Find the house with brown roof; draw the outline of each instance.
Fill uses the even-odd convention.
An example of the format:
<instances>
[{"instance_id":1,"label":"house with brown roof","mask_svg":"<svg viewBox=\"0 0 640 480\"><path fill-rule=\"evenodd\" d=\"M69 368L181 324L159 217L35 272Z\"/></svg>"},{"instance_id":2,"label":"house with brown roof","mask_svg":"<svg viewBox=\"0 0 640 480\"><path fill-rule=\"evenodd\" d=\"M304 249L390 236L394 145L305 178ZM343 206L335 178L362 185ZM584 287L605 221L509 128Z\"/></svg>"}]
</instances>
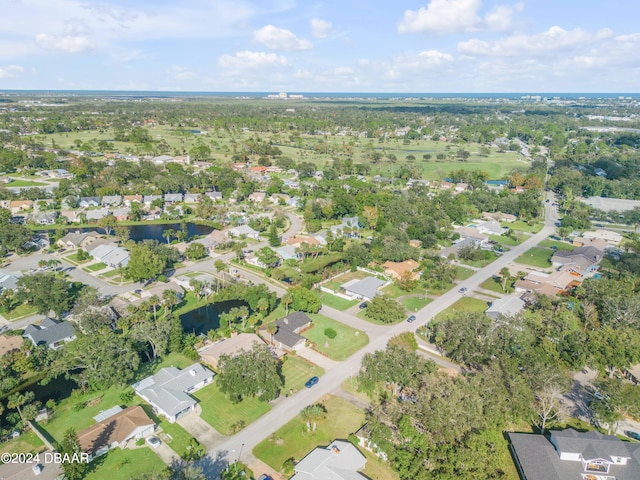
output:
<instances>
[{"instance_id":1,"label":"house with brown roof","mask_svg":"<svg viewBox=\"0 0 640 480\"><path fill-rule=\"evenodd\" d=\"M248 196L248 200L252 202L257 203L263 202L266 198L266 192L253 192Z\"/></svg>"},{"instance_id":2,"label":"house with brown roof","mask_svg":"<svg viewBox=\"0 0 640 480\"><path fill-rule=\"evenodd\" d=\"M141 195L125 195L123 198L123 202L127 207L131 205L131 203L135 202L139 203L143 203L143 196Z\"/></svg>"},{"instance_id":3,"label":"house with brown roof","mask_svg":"<svg viewBox=\"0 0 640 480\"><path fill-rule=\"evenodd\" d=\"M385 262L382 266L384 269L385 274L391 277L395 280L403 278L408 274L410 274L410 279L415 280L419 278L421 274L413 271L420 265L417 261L410 259L403 262L395 262L389 261Z\"/></svg>"},{"instance_id":4,"label":"house with brown roof","mask_svg":"<svg viewBox=\"0 0 640 480\"><path fill-rule=\"evenodd\" d=\"M22 211L28 210L33 208L33 200L13 200L9 202L9 207L8 207L12 214L16 214Z\"/></svg>"},{"instance_id":5,"label":"house with brown roof","mask_svg":"<svg viewBox=\"0 0 640 480\"><path fill-rule=\"evenodd\" d=\"M206 363L217 369L221 355L233 357L240 355L243 352L251 351L255 345L265 345L264 341L257 335L252 333L241 333L227 339L214 343L199 351L200 359Z\"/></svg>"},{"instance_id":6,"label":"house with brown roof","mask_svg":"<svg viewBox=\"0 0 640 480\"><path fill-rule=\"evenodd\" d=\"M156 425L147 415L141 406L137 405L122 410L118 407L111 409L96 417L101 421L86 429L78 432L77 436L82 452L88 453L91 459L106 453L111 449L119 447L123 450L131 440L136 440L153 434Z\"/></svg>"}]
</instances>

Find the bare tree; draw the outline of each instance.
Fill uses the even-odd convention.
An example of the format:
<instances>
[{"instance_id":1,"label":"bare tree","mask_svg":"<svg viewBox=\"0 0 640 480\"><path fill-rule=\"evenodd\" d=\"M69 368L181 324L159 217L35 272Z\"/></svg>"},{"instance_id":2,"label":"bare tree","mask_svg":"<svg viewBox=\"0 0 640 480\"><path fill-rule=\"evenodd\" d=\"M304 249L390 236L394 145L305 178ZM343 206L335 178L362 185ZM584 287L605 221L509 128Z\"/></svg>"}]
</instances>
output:
<instances>
[{"instance_id":1,"label":"bare tree","mask_svg":"<svg viewBox=\"0 0 640 480\"><path fill-rule=\"evenodd\" d=\"M566 407L562 400L562 393L561 389L558 385L552 384L550 385L546 385L536 393L536 403L535 407L537 415L536 423L540 428L542 433L544 433L548 422L564 418L567 414Z\"/></svg>"}]
</instances>

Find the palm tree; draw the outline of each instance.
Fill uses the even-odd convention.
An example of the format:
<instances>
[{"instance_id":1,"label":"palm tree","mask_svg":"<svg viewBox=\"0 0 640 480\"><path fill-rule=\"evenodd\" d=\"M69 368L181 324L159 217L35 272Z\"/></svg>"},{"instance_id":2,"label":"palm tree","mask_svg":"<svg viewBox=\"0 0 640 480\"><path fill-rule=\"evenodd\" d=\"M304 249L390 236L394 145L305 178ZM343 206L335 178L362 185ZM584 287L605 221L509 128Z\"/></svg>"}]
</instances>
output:
<instances>
[{"instance_id":1,"label":"palm tree","mask_svg":"<svg viewBox=\"0 0 640 480\"><path fill-rule=\"evenodd\" d=\"M278 328L275 322L272 322L266 325L266 331L270 336L270 343L273 344L273 336L278 330Z\"/></svg>"},{"instance_id":2,"label":"palm tree","mask_svg":"<svg viewBox=\"0 0 640 480\"><path fill-rule=\"evenodd\" d=\"M44 268L48 265L48 261L44 259L40 259L38 263L39 268Z\"/></svg>"},{"instance_id":3,"label":"palm tree","mask_svg":"<svg viewBox=\"0 0 640 480\"><path fill-rule=\"evenodd\" d=\"M47 266L48 266L51 268L55 268L61 265L61 261L60 261L56 259L52 259L47 262Z\"/></svg>"},{"instance_id":4,"label":"palm tree","mask_svg":"<svg viewBox=\"0 0 640 480\"><path fill-rule=\"evenodd\" d=\"M293 301L293 296L291 292L288 292L283 295L281 301L285 306L285 316L288 315L289 306Z\"/></svg>"},{"instance_id":5,"label":"palm tree","mask_svg":"<svg viewBox=\"0 0 640 480\"><path fill-rule=\"evenodd\" d=\"M167 241L167 244L169 244L172 237L176 236L176 231L172 229L167 229L162 232L163 239L164 237Z\"/></svg>"},{"instance_id":6,"label":"palm tree","mask_svg":"<svg viewBox=\"0 0 640 480\"><path fill-rule=\"evenodd\" d=\"M164 291L163 290L162 296L164 304L168 307L169 311L170 314L172 311L173 306L177 303L178 299L178 295L177 294L174 290L168 289Z\"/></svg>"},{"instance_id":7,"label":"palm tree","mask_svg":"<svg viewBox=\"0 0 640 480\"><path fill-rule=\"evenodd\" d=\"M269 302L267 298L261 297L258 301L256 305L256 309L263 317L269 308Z\"/></svg>"},{"instance_id":8,"label":"palm tree","mask_svg":"<svg viewBox=\"0 0 640 480\"><path fill-rule=\"evenodd\" d=\"M154 294L150 297L148 301L149 305L153 308L154 320L155 322L157 319L157 307L159 306L161 302L159 296Z\"/></svg>"},{"instance_id":9,"label":"palm tree","mask_svg":"<svg viewBox=\"0 0 640 480\"><path fill-rule=\"evenodd\" d=\"M306 422L308 431L313 432L316 430L318 421L319 421L325 418L327 412L325 407L321 404L317 403L306 407L301 411L301 415Z\"/></svg>"},{"instance_id":10,"label":"palm tree","mask_svg":"<svg viewBox=\"0 0 640 480\"><path fill-rule=\"evenodd\" d=\"M506 285L507 281L510 277L510 272L508 268L507 267L503 267L500 271L500 275L502 278L502 290L506 292Z\"/></svg>"},{"instance_id":11,"label":"palm tree","mask_svg":"<svg viewBox=\"0 0 640 480\"><path fill-rule=\"evenodd\" d=\"M249 311L248 307L244 306L240 307L239 306L237 312L242 321L242 328L244 331L246 324L246 320L249 315Z\"/></svg>"}]
</instances>

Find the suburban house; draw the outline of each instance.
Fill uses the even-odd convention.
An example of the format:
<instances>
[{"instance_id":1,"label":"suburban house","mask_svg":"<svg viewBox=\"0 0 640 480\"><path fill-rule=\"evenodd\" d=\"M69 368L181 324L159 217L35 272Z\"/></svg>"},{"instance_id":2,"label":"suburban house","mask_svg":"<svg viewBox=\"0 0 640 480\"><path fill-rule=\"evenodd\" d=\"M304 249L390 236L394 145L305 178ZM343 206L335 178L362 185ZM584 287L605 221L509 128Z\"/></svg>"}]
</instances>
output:
<instances>
[{"instance_id":1,"label":"suburban house","mask_svg":"<svg viewBox=\"0 0 640 480\"><path fill-rule=\"evenodd\" d=\"M235 357L243 352L250 351L254 348L254 345L265 345L264 341L256 334L245 333L244 332L227 339L214 343L199 351L200 359L214 368L218 367L219 361L221 356Z\"/></svg>"},{"instance_id":2,"label":"suburban house","mask_svg":"<svg viewBox=\"0 0 640 480\"><path fill-rule=\"evenodd\" d=\"M21 350L20 349L25 339L21 336L15 335L6 335L2 334L4 335L0 335L0 357L1 357L10 352Z\"/></svg>"},{"instance_id":3,"label":"suburban house","mask_svg":"<svg viewBox=\"0 0 640 480\"><path fill-rule=\"evenodd\" d=\"M640 444L624 442L614 436L602 434L596 431L579 432L570 428L553 432L548 436L538 434L508 433L511 453L521 479L526 480L635 480L640 479Z\"/></svg>"},{"instance_id":4,"label":"suburban house","mask_svg":"<svg viewBox=\"0 0 640 480\"><path fill-rule=\"evenodd\" d=\"M382 266L384 269L385 274L391 277L395 280L401 279L408 274L411 280L415 280L420 277L420 273L414 271L420 264L414 260L410 259L403 262L393 262L389 261L385 262Z\"/></svg>"},{"instance_id":5,"label":"suburban house","mask_svg":"<svg viewBox=\"0 0 640 480\"><path fill-rule=\"evenodd\" d=\"M125 206L129 207L132 203L136 202L137 203L142 203L143 199L142 195L126 195L123 197L123 201L125 205Z\"/></svg>"},{"instance_id":6,"label":"suburban house","mask_svg":"<svg viewBox=\"0 0 640 480\"><path fill-rule=\"evenodd\" d=\"M332 226L330 227L330 231L335 235L341 235L350 238L358 237L360 228L358 217L354 216L355 217L343 217L341 224Z\"/></svg>"},{"instance_id":7,"label":"suburban house","mask_svg":"<svg viewBox=\"0 0 640 480\"><path fill-rule=\"evenodd\" d=\"M171 205L176 203L180 203L183 201L183 197L182 193L168 193L164 195L164 199L165 205Z\"/></svg>"},{"instance_id":8,"label":"suburban house","mask_svg":"<svg viewBox=\"0 0 640 480\"><path fill-rule=\"evenodd\" d=\"M103 218L107 216L111 212L105 208L100 208L102 209L92 210L88 210L84 213L88 222L98 221Z\"/></svg>"},{"instance_id":9,"label":"suburban house","mask_svg":"<svg viewBox=\"0 0 640 480\"><path fill-rule=\"evenodd\" d=\"M328 447L317 447L296 464L294 468L295 474L290 480L363 480L369 478L357 472L363 469L367 461L365 456L350 442L338 440L334 440Z\"/></svg>"},{"instance_id":10,"label":"suburban house","mask_svg":"<svg viewBox=\"0 0 640 480\"><path fill-rule=\"evenodd\" d=\"M123 199L121 195L115 195L111 196L103 196L102 199L101 205L104 207L114 206L118 206L122 204Z\"/></svg>"},{"instance_id":11,"label":"suburban house","mask_svg":"<svg viewBox=\"0 0 640 480\"><path fill-rule=\"evenodd\" d=\"M188 394L196 391L209 384L213 381L214 373L198 363L196 363L182 370L172 367L164 368L154 375L146 378L132 385L137 394L151 405L155 412L165 416L171 423L194 410L197 403L195 399Z\"/></svg>"},{"instance_id":12,"label":"suburban house","mask_svg":"<svg viewBox=\"0 0 640 480\"><path fill-rule=\"evenodd\" d=\"M228 230L230 237L239 237L243 236L254 239L259 240L259 232L258 232L247 225L242 225L237 227L234 227Z\"/></svg>"},{"instance_id":13,"label":"suburban house","mask_svg":"<svg viewBox=\"0 0 640 480\"><path fill-rule=\"evenodd\" d=\"M299 245L303 243L310 245L326 245L326 239L319 235L311 236L300 235L296 235L291 237L286 240L286 244L290 246L293 245Z\"/></svg>"},{"instance_id":14,"label":"suburban house","mask_svg":"<svg viewBox=\"0 0 640 480\"><path fill-rule=\"evenodd\" d=\"M459 234L461 239L469 239L473 240L477 247L488 242L488 235L479 231L477 227L455 227L454 232Z\"/></svg>"},{"instance_id":15,"label":"suburban house","mask_svg":"<svg viewBox=\"0 0 640 480\"><path fill-rule=\"evenodd\" d=\"M597 271L599 267L599 263L602 259L604 255L603 251L591 246L586 247L579 247L572 251L560 250L556 251L552 257L551 261L554 267L560 268L571 271L584 276Z\"/></svg>"},{"instance_id":16,"label":"suburban house","mask_svg":"<svg viewBox=\"0 0 640 480\"><path fill-rule=\"evenodd\" d=\"M604 250L612 247L606 240L598 238L587 238L583 236L577 236L572 238L572 245L579 247L586 247L591 246L604 251Z\"/></svg>"},{"instance_id":17,"label":"suburban house","mask_svg":"<svg viewBox=\"0 0 640 480\"><path fill-rule=\"evenodd\" d=\"M184 193L184 197L183 201L188 204L193 204L198 203L199 199L200 199L201 195L200 193L186 193L185 195Z\"/></svg>"},{"instance_id":18,"label":"suburban house","mask_svg":"<svg viewBox=\"0 0 640 480\"><path fill-rule=\"evenodd\" d=\"M113 268L126 267L130 259L130 254L127 250L112 243L108 244L101 244L90 252L90 255L95 259Z\"/></svg>"},{"instance_id":19,"label":"suburban house","mask_svg":"<svg viewBox=\"0 0 640 480\"><path fill-rule=\"evenodd\" d=\"M286 246L279 247L274 249L275 253L284 261L289 259L298 260L299 258L299 253L295 251L299 248L294 245L284 245Z\"/></svg>"},{"instance_id":20,"label":"suburban house","mask_svg":"<svg viewBox=\"0 0 640 480\"><path fill-rule=\"evenodd\" d=\"M101 206L101 201L100 197L95 196L91 196L89 197L81 197L78 202L78 206L79 208L83 208L96 207Z\"/></svg>"},{"instance_id":21,"label":"suburban house","mask_svg":"<svg viewBox=\"0 0 640 480\"><path fill-rule=\"evenodd\" d=\"M627 368L626 368L624 372L625 376L628 380L636 385L640 385L640 364L636 364Z\"/></svg>"},{"instance_id":22,"label":"suburban house","mask_svg":"<svg viewBox=\"0 0 640 480\"><path fill-rule=\"evenodd\" d=\"M372 300L379 292L379 289L387 283L383 280L370 276L363 279L353 279L341 285L340 288L344 290L345 294L352 297L368 301Z\"/></svg>"},{"instance_id":23,"label":"suburban house","mask_svg":"<svg viewBox=\"0 0 640 480\"><path fill-rule=\"evenodd\" d=\"M105 454L111 449L119 447L123 450L131 440L136 440L153 434L156 425L147 415L141 406L137 405L123 409L117 406L102 412L94 418L97 423L86 429L78 432L77 436L82 452L89 454L90 459Z\"/></svg>"},{"instance_id":24,"label":"suburban house","mask_svg":"<svg viewBox=\"0 0 640 480\"><path fill-rule=\"evenodd\" d=\"M40 345L45 345L54 350L61 348L64 344L74 340L76 338L73 326L70 322L64 321L60 321L47 317L39 324L30 324L24 329L23 337L29 339L36 347Z\"/></svg>"},{"instance_id":25,"label":"suburban house","mask_svg":"<svg viewBox=\"0 0 640 480\"><path fill-rule=\"evenodd\" d=\"M11 200L8 207L12 214L14 215L22 211L28 210L33 208L33 200Z\"/></svg>"},{"instance_id":26,"label":"suburban house","mask_svg":"<svg viewBox=\"0 0 640 480\"><path fill-rule=\"evenodd\" d=\"M534 271L530 272L524 279L518 279L515 284L515 290L518 292L533 292L542 294L553 297L558 294L580 285L582 281L580 276L569 271L561 270L550 274Z\"/></svg>"},{"instance_id":27,"label":"suburban house","mask_svg":"<svg viewBox=\"0 0 640 480\"><path fill-rule=\"evenodd\" d=\"M53 225L56 221L58 215L56 211L49 211L47 212L39 212L35 213L30 216L29 220L33 223L41 225Z\"/></svg>"},{"instance_id":28,"label":"suburban house","mask_svg":"<svg viewBox=\"0 0 640 480\"><path fill-rule=\"evenodd\" d=\"M164 202L163 196L161 195L144 195L143 200L144 205L148 208L149 208L154 201L159 201L157 200Z\"/></svg>"},{"instance_id":29,"label":"suburban house","mask_svg":"<svg viewBox=\"0 0 640 480\"><path fill-rule=\"evenodd\" d=\"M17 289L18 279L22 277L22 273L18 271L19 272L8 272L0 270L0 293L4 290L11 290L15 291Z\"/></svg>"},{"instance_id":30,"label":"suburban house","mask_svg":"<svg viewBox=\"0 0 640 480\"><path fill-rule=\"evenodd\" d=\"M217 191L213 191L209 192L205 192L205 196L215 201L224 199L223 198L222 193Z\"/></svg>"},{"instance_id":31,"label":"suburban house","mask_svg":"<svg viewBox=\"0 0 640 480\"><path fill-rule=\"evenodd\" d=\"M613 246L617 246L623 241L623 237L620 233L612 231L601 229L597 229L599 230L584 232L583 237L589 239L598 239L605 240L609 245Z\"/></svg>"},{"instance_id":32,"label":"suburban house","mask_svg":"<svg viewBox=\"0 0 640 480\"><path fill-rule=\"evenodd\" d=\"M73 249L80 248L89 245L95 241L100 235L96 232L91 232L75 233L71 232L66 234L55 243L62 248Z\"/></svg>"},{"instance_id":33,"label":"suburban house","mask_svg":"<svg viewBox=\"0 0 640 480\"><path fill-rule=\"evenodd\" d=\"M312 321L304 312L293 312L275 322L277 329L273 336L266 332L266 329L261 330L261 334L264 338L269 340L273 346L288 352L296 350L306 345L306 339L299 334L311 326Z\"/></svg>"},{"instance_id":34,"label":"suburban house","mask_svg":"<svg viewBox=\"0 0 640 480\"><path fill-rule=\"evenodd\" d=\"M252 202L257 203L263 202L266 198L266 192L253 192L248 196L248 200Z\"/></svg>"},{"instance_id":35,"label":"suburban house","mask_svg":"<svg viewBox=\"0 0 640 480\"><path fill-rule=\"evenodd\" d=\"M482 218L486 220L495 220L499 222L505 222L510 223L514 222L518 219L515 215L499 212L482 212Z\"/></svg>"},{"instance_id":36,"label":"suburban house","mask_svg":"<svg viewBox=\"0 0 640 480\"><path fill-rule=\"evenodd\" d=\"M175 283L186 290L191 291L195 290L193 285L192 287L192 281L202 282L205 288L209 288L216 284L216 277L208 273L202 273L194 276L181 275L173 279Z\"/></svg>"},{"instance_id":37,"label":"suburban house","mask_svg":"<svg viewBox=\"0 0 640 480\"><path fill-rule=\"evenodd\" d=\"M498 299L494 300L489 308L485 312L486 315L494 320L497 320L502 317L513 317L525 308L525 302L521 299L519 295L509 295Z\"/></svg>"},{"instance_id":38,"label":"suburban house","mask_svg":"<svg viewBox=\"0 0 640 480\"><path fill-rule=\"evenodd\" d=\"M491 235L497 235L499 236L504 234L507 230L507 228L501 226L501 224L496 220L490 220L482 222L478 222L476 227L478 231L482 234Z\"/></svg>"}]
</instances>

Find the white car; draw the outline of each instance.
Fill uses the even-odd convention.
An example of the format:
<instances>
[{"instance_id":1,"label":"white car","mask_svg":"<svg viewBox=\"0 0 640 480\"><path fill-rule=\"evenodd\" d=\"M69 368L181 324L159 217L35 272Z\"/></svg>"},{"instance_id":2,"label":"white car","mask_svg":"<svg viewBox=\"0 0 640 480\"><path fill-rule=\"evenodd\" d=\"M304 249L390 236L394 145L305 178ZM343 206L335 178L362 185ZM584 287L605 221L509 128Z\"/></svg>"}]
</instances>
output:
<instances>
[{"instance_id":1,"label":"white car","mask_svg":"<svg viewBox=\"0 0 640 480\"><path fill-rule=\"evenodd\" d=\"M161 442L159 438L155 436L150 436L145 439L145 442L152 448L158 448L161 444Z\"/></svg>"}]
</instances>

